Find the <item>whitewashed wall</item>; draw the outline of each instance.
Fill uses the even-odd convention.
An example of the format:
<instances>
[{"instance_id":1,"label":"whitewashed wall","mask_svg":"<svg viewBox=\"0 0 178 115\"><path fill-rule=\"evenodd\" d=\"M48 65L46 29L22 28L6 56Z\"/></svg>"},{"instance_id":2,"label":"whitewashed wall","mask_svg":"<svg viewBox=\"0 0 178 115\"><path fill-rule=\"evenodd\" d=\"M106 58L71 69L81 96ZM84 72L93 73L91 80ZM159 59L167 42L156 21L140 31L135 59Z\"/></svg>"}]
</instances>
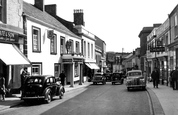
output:
<instances>
[{"instance_id":1,"label":"whitewashed wall","mask_svg":"<svg viewBox=\"0 0 178 115\"><path fill-rule=\"evenodd\" d=\"M81 40L77 38L72 37L55 30L54 31L54 32L57 36L57 54L55 55L51 55L50 52L50 40L51 39L47 38L47 30L52 30L52 28L46 27L40 24L27 20L27 35L28 51L28 57L31 62L42 62L42 74L54 75L54 63L60 63L60 36L66 37L65 38L67 42L68 39L72 39L74 42L74 51L76 50L75 46L75 42L78 41L80 44L81 46ZM37 27L41 29L41 53L32 52L32 26ZM80 51L81 53L81 48Z\"/></svg>"}]
</instances>

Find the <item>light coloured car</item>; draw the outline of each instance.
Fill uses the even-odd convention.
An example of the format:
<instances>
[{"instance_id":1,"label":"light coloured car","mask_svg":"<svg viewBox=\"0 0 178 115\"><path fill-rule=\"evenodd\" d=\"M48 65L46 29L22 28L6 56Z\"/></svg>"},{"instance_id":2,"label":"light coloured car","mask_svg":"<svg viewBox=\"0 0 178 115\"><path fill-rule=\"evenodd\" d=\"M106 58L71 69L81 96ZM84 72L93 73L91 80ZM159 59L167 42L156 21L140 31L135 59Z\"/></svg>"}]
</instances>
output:
<instances>
[{"instance_id":1,"label":"light coloured car","mask_svg":"<svg viewBox=\"0 0 178 115\"><path fill-rule=\"evenodd\" d=\"M143 75L141 70L130 70L132 71L128 71L126 75L127 79L126 77L126 84L128 92L131 88L143 88L141 89L146 90L146 78L144 77L147 77Z\"/></svg>"}]
</instances>

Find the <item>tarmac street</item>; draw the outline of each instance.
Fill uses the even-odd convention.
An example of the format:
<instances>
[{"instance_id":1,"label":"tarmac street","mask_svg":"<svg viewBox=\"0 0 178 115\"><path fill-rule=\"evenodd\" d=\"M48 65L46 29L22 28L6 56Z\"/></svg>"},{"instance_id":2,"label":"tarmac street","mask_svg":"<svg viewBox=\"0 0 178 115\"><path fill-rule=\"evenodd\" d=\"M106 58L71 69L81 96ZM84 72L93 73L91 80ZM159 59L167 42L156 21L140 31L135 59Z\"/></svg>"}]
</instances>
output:
<instances>
[{"instance_id":1,"label":"tarmac street","mask_svg":"<svg viewBox=\"0 0 178 115\"><path fill-rule=\"evenodd\" d=\"M153 110L153 115L177 115L178 111L178 90L174 90L170 87L165 85L159 85L159 88L153 88L152 82L149 82L147 85L147 91L150 96ZM6 97L6 101L1 101L0 104L0 114L2 110L10 109L12 107L17 105L22 102L20 99L20 95L18 94L11 97ZM92 84L91 82L87 82L81 85L76 84L74 87L66 86L65 85L66 92L80 88L87 87L87 86Z\"/></svg>"}]
</instances>

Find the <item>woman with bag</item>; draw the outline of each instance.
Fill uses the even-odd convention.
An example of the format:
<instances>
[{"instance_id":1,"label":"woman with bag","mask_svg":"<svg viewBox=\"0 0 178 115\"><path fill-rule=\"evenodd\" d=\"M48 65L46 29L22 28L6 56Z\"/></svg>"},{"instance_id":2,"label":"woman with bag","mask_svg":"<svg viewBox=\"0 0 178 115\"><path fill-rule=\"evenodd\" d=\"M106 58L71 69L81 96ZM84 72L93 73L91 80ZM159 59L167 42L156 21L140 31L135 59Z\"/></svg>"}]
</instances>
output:
<instances>
[{"instance_id":1,"label":"woman with bag","mask_svg":"<svg viewBox=\"0 0 178 115\"><path fill-rule=\"evenodd\" d=\"M0 76L0 94L2 98L2 101L5 101L5 93L6 95L5 88L5 81L4 77Z\"/></svg>"}]
</instances>

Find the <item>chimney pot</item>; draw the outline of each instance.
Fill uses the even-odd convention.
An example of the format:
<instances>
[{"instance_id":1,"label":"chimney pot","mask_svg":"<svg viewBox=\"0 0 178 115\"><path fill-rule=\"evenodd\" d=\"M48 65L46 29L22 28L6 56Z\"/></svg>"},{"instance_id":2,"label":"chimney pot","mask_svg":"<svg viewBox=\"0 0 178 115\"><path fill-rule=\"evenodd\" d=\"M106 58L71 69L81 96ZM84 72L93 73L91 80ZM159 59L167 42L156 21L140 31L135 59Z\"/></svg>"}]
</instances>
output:
<instances>
[{"instance_id":1,"label":"chimney pot","mask_svg":"<svg viewBox=\"0 0 178 115\"><path fill-rule=\"evenodd\" d=\"M56 16L57 12L57 5L55 4L51 4L49 5L45 5L45 11L51 15L54 16Z\"/></svg>"},{"instance_id":2,"label":"chimney pot","mask_svg":"<svg viewBox=\"0 0 178 115\"><path fill-rule=\"evenodd\" d=\"M83 14L84 16L83 11L82 9L75 9L74 12L74 24L77 25L83 25L84 27L84 21Z\"/></svg>"},{"instance_id":3,"label":"chimney pot","mask_svg":"<svg viewBox=\"0 0 178 115\"><path fill-rule=\"evenodd\" d=\"M35 0L35 2L34 6L42 11L44 11L44 0Z\"/></svg>"}]
</instances>

